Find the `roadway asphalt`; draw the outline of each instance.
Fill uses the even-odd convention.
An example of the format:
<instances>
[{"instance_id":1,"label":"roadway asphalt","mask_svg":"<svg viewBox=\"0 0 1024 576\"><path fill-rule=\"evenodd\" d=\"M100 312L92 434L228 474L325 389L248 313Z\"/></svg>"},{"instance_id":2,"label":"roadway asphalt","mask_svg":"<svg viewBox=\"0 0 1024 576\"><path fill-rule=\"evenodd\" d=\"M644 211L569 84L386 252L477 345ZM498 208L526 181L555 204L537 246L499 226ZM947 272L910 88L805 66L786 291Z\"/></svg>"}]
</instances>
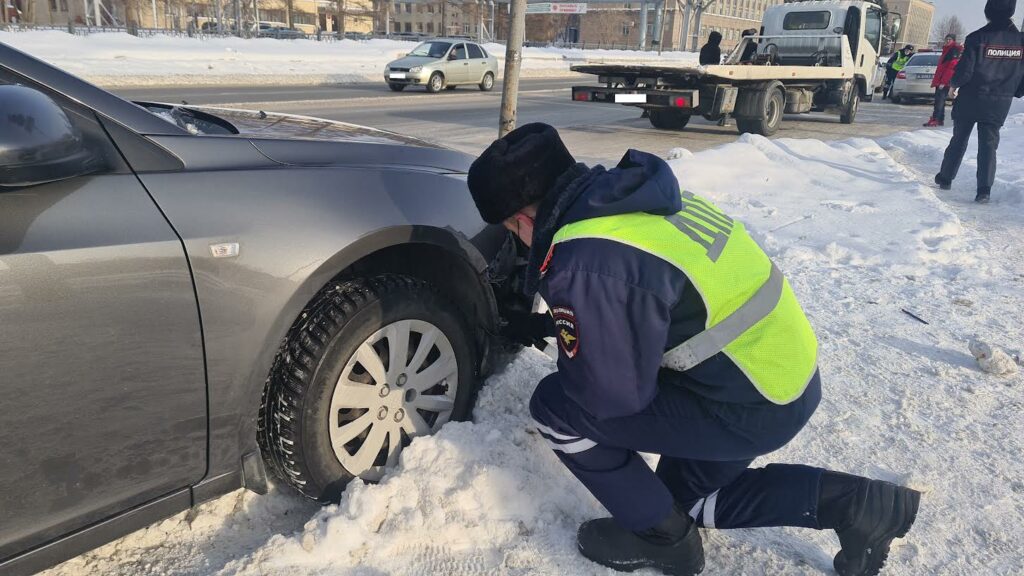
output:
<instances>
[{"instance_id":1,"label":"roadway asphalt","mask_svg":"<svg viewBox=\"0 0 1024 576\"><path fill-rule=\"evenodd\" d=\"M482 93L475 87L464 87L438 94L427 94L421 89L410 89L401 93L393 93L382 83L328 86L298 87L173 87L113 90L128 99L238 107L321 117L395 131L439 142L470 153L478 153L496 136L501 96L499 83L491 93ZM738 135L734 127L721 127L696 117L683 132L656 131L641 115L640 110L623 106L574 103L569 97L571 85L593 83L588 76L566 79L525 79L520 84L518 123L541 121L557 126L571 149L582 162L613 162L628 148L638 148L664 156L675 147L698 151L734 141ZM775 138L813 138L825 140L839 140L854 137L878 137L905 130L920 128L931 112L926 105L911 106L875 102L862 104L855 124L841 125L837 116L821 114L787 116Z\"/></svg>"}]
</instances>

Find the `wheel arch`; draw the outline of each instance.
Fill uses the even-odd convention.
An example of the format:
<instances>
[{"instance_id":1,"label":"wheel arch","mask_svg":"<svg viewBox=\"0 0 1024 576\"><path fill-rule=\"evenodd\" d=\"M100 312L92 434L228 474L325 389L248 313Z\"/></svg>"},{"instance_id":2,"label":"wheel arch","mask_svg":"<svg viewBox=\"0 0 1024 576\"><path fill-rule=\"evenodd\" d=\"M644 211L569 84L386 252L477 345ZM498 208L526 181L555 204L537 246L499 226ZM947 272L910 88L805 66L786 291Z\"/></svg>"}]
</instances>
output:
<instances>
[{"instance_id":1,"label":"wheel arch","mask_svg":"<svg viewBox=\"0 0 1024 576\"><path fill-rule=\"evenodd\" d=\"M472 326L481 364L476 367L478 372L487 369L490 353L490 337L495 331L498 320L497 302L486 278L487 261L468 239L453 231L426 225L395 225L366 234L328 258L302 280L280 311L262 343L259 356L249 379L251 388L246 397L246 407L241 413L243 422L239 429L239 443L242 453L250 452L256 444L257 418L262 394L275 358L281 350L290 329L302 318L307 306L317 294L333 281L360 276L392 272L420 278L443 290L451 291L451 299L458 303L467 302L473 307L469 310L463 309L468 321L484 319Z\"/></svg>"}]
</instances>

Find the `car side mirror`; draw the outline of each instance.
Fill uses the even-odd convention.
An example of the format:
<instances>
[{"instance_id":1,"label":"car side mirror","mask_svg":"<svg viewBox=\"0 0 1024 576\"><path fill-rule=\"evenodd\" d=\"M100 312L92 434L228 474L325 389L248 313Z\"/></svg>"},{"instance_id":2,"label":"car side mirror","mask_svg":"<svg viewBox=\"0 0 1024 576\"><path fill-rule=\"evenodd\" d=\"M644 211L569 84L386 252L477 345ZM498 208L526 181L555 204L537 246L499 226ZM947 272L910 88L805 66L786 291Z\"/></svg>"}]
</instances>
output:
<instances>
[{"instance_id":1,"label":"car side mirror","mask_svg":"<svg viewBox=\"0 0 1024 576\"><path fill-rule=\"evenodd\" d=\"M899 34L902 29L902 15L898 13L891 12L890 17L892 18L891 23L891 35L894 40L899 37Z\"/></svg>"},{"instance_id":2,"label":"car side mirror","mask_svg":"<svg viewBox=\"0 0 1024 576\"><path fill-rule=\"evenodd\" d=\"M448 59L449 61L453 61L457 59L457 55L455 53L451 53L450 55L449 53Z\"/></svg>"},{"instance_id":3,"label":"car side mirror","mask_svg":"<svg viewBox=\"0 0 1024 576\"><path fill-rule=\"evenodd\" d=\"M62 180L95 172L100 168L100 162L87 148L83 135L72 122L65 111L48 96L31 88L15 85L0 85L0 174L0 187L18 187Z\"/></svg>"}]
</instances>

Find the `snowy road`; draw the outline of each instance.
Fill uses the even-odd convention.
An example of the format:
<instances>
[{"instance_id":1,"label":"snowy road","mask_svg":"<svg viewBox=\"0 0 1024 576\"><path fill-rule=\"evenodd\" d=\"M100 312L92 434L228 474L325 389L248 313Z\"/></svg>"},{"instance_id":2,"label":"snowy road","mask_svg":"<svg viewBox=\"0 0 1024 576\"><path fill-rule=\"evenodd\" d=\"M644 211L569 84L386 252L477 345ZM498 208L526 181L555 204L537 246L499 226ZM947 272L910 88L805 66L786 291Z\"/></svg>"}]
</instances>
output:
<instances>
[{"instance_id":1,"label":"snowy road","mask_svg":"<svg viewBox=\"0 0 1024 576\"><path fill-rule=\"evenodd\" d=\"M460 88L456 91L433 95L413 90L397 94L391 92L381 83L331 86L301 87L178 88L113 90L129 99L220 105L308 115L356 123L427 138L472 153L478 153L495 137L500 100L500 84L492 93L482 93L474 88ZM639 110L622 106L573 103L570 99L570 86L593 82L588 76L577 79L527 79L522 82L519 103L519 123L538 121L550 123L558 128L574 153L584 162L605 162L615 159L629 146L665 156L671 149L682 146L692 151L699 151L734 141L738 135L735 128L724 128L695 117L684 132L666 132L653 129L646 119L641 119ZM904 106L876 102L863 104L855 125L841 125L837 116L822 114L787 116L777 137L834 140L857 136L878 137L921 126L930 114L930 108L922 105Z\"/></svg>"}]
</instances>

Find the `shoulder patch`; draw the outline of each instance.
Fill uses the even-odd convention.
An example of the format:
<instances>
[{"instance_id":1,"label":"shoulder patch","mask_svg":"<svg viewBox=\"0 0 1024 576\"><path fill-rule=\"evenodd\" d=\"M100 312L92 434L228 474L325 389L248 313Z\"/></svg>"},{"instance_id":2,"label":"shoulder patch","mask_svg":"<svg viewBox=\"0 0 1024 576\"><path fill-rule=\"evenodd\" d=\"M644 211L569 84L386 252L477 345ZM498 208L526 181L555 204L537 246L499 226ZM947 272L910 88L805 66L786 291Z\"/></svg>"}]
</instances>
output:
<instances>
[{"instance_id":1,"label":"shoulder patch","mask_svg":"<svg viewBox=\"0 0 1024 576\"><path fill-rule=\"evenodd\" d=\"M579 332L575 313L572 308L565 306L553 306L551 312L556 330L556 337L560 348L567 358L572 359L578 355L580 349Z\"/></svg>"},{"instance_id":2,"label":"shoulder patch","mask_svg":"<svg viewBox=\"0 0 1024 576\"><path fill-rule=\"evenodd\" d=\"M984 49L984 57L987 59L1014 60L1024 60L1024 47L1020 46L1007 46L987 45Z\"/></svg>"}]
</instances>

